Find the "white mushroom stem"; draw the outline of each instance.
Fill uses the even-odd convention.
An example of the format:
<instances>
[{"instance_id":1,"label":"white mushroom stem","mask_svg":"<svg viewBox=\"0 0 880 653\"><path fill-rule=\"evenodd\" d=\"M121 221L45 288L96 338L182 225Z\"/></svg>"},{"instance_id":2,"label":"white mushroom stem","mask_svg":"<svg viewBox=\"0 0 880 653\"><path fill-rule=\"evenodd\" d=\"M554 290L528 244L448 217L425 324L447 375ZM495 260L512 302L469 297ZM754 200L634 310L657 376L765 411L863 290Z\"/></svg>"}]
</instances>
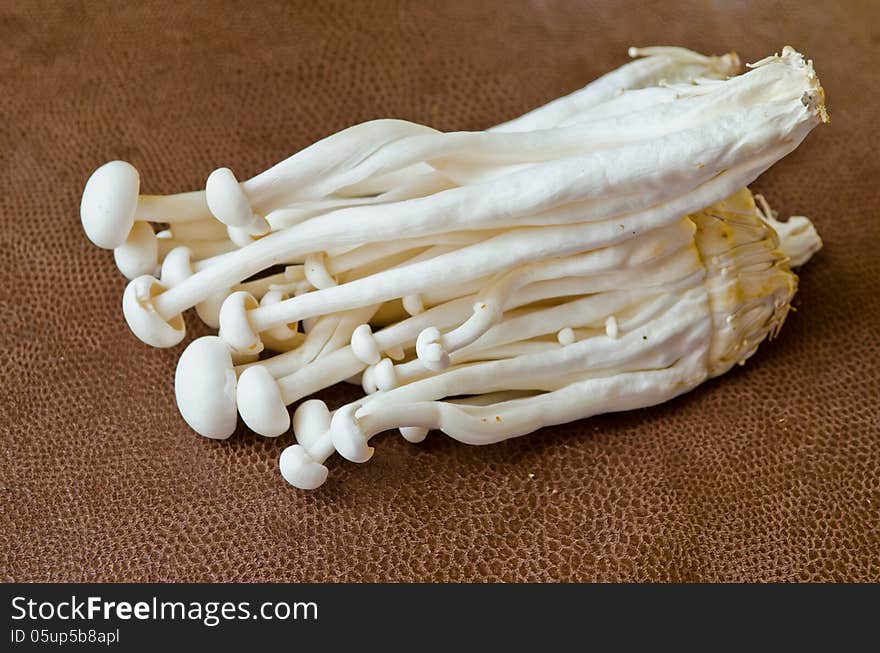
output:
<instances>
[{"instance_id":1,"label":"white mushroom stem","mask_svg":"<svg viewBox=\"0 0 880 653\"><path fill-rule=\"evenodd\" d=\"M284 292L289 292L297 285L304 282L305 278L303 267L299 265L286 266L285 271L248 281L233 287L233 290L245 290L259 299L267 292L274 289Z\"/></svg>"},{"instance_id":2,"label":"white mushroom stem","mask_svg":"<svg viewBox=\"0 0 880 653\"><path fill-rule=\"evenodd\" d=\"M244 365L236 369L240 373L249 367L258 365L264 367L274 377L282 376L309 364L317 358L334 335L339 326L344 314L328 314L318 319L311 330L307 333L301 345L297 348L269 358L250 364Z\"/></svg>"},{"instance_id":3,"label":"white mushroom stem","mask_svg":"<svg viewBox=\"0 0 880 653\"><path fill-rule=\"evenodd\" d=\"M275 328L263 334L263 342L265 347L277 351L289 351L295 346L301 345L304 340L305 334L298 332L298 324L286 324ZM264 306L282 301L288 297L288 293L276 287L267 291L258 300L261 306Z\"/></svg>"},{"instance_id":4,"label":"white mushroom stem","mask_svg":"<svg viewBox=\"0 0 880 653\"><path fill-rule=\"evenodd\" d=\"M334 277L350 270L366 266L388 257L410 251L440 246L449 247L470 245L482 241L499 234L501 230L473 230L442 233L434 235L399 239L367 244L346 251L334 256L328 256L326 262L327 271Z\"/></svg>"},{"instance_id":5,"label":"white mushroom stem","mask_svg":"<svg viewBox=\"0 0 880 653\"><path fill-rule=\"evenodd\" d=\"M248 292L259 301L269 290L275 290L287 297L303 287L303 279L315 287L329 287L337 283L336 278L358 278L375 270L384 269L412 257L412 249L424 255L431 240L425 238L387 243L379 243L350 250L336 257L331 258L319 253L307 255L304 264L287 266L286 272L236 285L224 292L215 293L212 297L196 306L200 316L209 326L219 327L219 314L222 304L229 295L238 291ZM223 254L200 260L193 261L194 255L189 247L172 249L165 257L160 278L162 285L167 288L173 287L196 272L212 266L224 264L227 260ZM443 235L436 240L440 243L468 243L484 237L484 232L462 232ZM443 250L434 248L433 255ZM286 328L281 325L272 328Z\"/></svg>"},{"instance_id":6,"label":"white mushroom stem","mask_svg":"<svg viewBox=\"0 0 880 653\"><path fill-rule=\"evenodd\" d=\"M597 79L575 92L552 101L528 113L491 129L495 131L519 132L545 128L558 124L570 116L580 114L604 102L611 100L624 90L656 85L660 80L685 81L697 77L726 76L739 72L739 60L734 52L720 57L709 57L682 48L664 47L660 48L630 48L630 57L645 57L629 63Z\"/></svg>"},{"instance_id":7,"label":"white mushroom stem","mask_svg":"<svg viewBox=\"0 0 880 653\"><path fill-rule=\"evenodd\" d=\"M178 247L185 247L189 249L194 260L199 260L208 259L228 253L237 249L236 245L228 240L189 240L181 238L169 237L157 237L158 253L158 257L160 264L170 251Z\"/></svg>"},{"instance_id":8,"label":"white mushroom stem","mask_svg":"<svg viewBox=\"0 0 880 653\"><path fill-rule=\"evenodd\" d=\"M340 186L409 166L424 161L461 185L484 180L495 166L506 172L513 164L529 164L572 156L646 139L657 138L685 127L693 129L709 121L745 108L752 100L751 88L764 85L762 77L772 76L773 72L760 69L742 78L741 83L734 84L713 96L689 95L677 89L664 89L669 98L684 98L677 102L667 102L622 115L616 115L568 126L520 133L485 132L428 132L391 141L352 167L338 170L333 166L320 180L321 192L333 192ZM272 212L272 224L294 224L302 221L302 207ZM371 197L350 201L348 206L365 205L377 201ZM301 186L297 191L305 196L310 194L309 189ZM764 102L773 101L777 97L766 92ZM414 197L412 193L399 194L395 199ZM305 164L306 151L294 157L302 157L301 165ZM381 129L387 121L380 121L376 129ZM346 203L340 203L336 208L345 207ZM285 199L294 199L293 193ZM286 179L285 184L295 183Z\"/></svg>"},{"instance_id":9,"label":"white mushroom stem","mask_svg":"<svg viewBox=\"0 0 880 653\"><path fill-rule=\"evenodd\" d=\"M273 211L267 218L272 230L279 230L299 224L311 218L345 208L382 204L427 196L456 186L442 174L425 165L427 171L401 179L399 184L393 185L386 190L363 197L347 197L336 194L315 200L298 201L282 210Z\"/></svg>"},{"instance_id":10,"label":"white mushroom stem","mask_svg":"<svg viewBox=\"0 0 880 653\"><path fill-rule=\"evenodd\" d=\"M519 341L467 351L466 353L456 352L452 361L452 367L448 366L440 370L426 367L417 359L394 365L390 359L384 359L377 364L369 367L364 372L362 383L366 393L386 392L407 384L430 377L458 365L514 358L521 355L543 353L558 349L562 346L557 342L544 339L532 339Z\"/></svg>"},{"instance_id":11,"label":"white mushroom stem","mask_svg":"<svg viewBox=\"0 0 880 653\"><path fill-rule=\"evenodd\" d=\"M208 219L191 222L173 223L168 225L168 236L173 239L184 241L198 240L201 241L211 240L218 241L228 240L228 228L223 224L212 217Z\"/></svg>"},{"instance_id":12,"label":"white mushroom stem","mask_svg":"<svg viewBox=\"0 0 880 653\"><path fill-rule=\"evenodd\" d=\"M619 114L656 103L656 98L638 97L631 107L625 89L638 88L660 82L689 82L695 79L718 78L723 79L739 70L739 61L734 53L720 57L708 57L680 48L663 48L652 52L631 51L631 56L647 55L648 59L628 64L567 97L554 101L519 118L488 129L489 132L521 132L589 121L598 109L613 103L613 108L600 116ZM406 184L413 178L425 175L431 168L422 162L392 172L372 177L351 186L339 189L336 193L350 197L372 196Z\"/></svg>"}]
</instances>

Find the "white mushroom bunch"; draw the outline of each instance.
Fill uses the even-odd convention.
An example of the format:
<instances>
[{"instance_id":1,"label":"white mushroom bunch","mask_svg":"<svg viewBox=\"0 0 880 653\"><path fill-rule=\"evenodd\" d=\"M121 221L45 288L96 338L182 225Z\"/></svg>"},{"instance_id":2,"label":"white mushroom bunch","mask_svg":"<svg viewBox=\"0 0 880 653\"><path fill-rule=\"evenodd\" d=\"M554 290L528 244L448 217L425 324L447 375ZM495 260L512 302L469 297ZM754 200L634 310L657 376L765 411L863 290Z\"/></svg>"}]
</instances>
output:
<instances>
[{"instance_id":1,"label":"white mushroom bunch","mask_svg":"<svg viewBox=\"0 0 880 653\"><path fill-rule=\"evenodd\" d=\"M195 431L210 438L228 439L240 418L254 432L273 438L293 431L297 441L280 455L281 475L296 488L315 489L327 479L326 460L334 453L359 464L372 458L371 436L396 428L410 442L420 442L432 428L468 444L488 444L603 412L633 409L663 402L744 361L783 323L798 282L790 267L804 263L822 244L810 221L799 216L782 223L746 185L799 144L816 124L827 121L823 92L810 61L789 47L740 71L736 54L710 58L678 47L631 49L635 60L565 97L487 131L446 133L401 120L375 120L335 133L243 183L226 167L209 174L205 190L169 196L139 195L139 174L122 161L107 162L90 177L82 197L83 228L95 245L113 250L119 270L130 279L122 300L125 319L136 336L153 347L174 347L186 335L182 313L191 308L219 333L191 341L178 362L174 391L182 416ZM334 410L309 395L344 380L362 385L364 397Z\"/></svg>"}]
</instances>

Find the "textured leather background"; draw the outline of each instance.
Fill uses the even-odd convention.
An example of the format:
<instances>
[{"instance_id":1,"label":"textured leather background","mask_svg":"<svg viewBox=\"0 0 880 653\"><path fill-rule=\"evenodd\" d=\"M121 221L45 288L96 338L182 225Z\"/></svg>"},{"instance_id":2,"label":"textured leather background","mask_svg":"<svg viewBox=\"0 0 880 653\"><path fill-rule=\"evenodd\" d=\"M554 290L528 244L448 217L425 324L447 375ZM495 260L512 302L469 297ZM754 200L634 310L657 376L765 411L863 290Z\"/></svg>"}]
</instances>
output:
<instances>
[{"instance_id":1,"label":"textured leather background","mask_svg":"<svg viewBox=\"0 0 880 653\"><path fill-rule=\"evenodd\" d=\"M880 580L880 119L880 6L876 1L824 3L506 1L297 3L165 3L0 2L0 271L0 371L0 581L674 580L681 581ZM419 447L390 434L378 438L376 458L362 467L335 459L327 485L312 494L293 490L279 476L276 458L293 436L267 441L242 430L226 443L198 438L179 419L173 400L173 373L180 350L151 350L129 335L119 302L125 284L108 253L87 243L78 220L79 194L90 171L108 159L124 158L140 168L144 192L164 193L199 187L213 168L228 164L243 179L332 131L374 117L401 117L447 129L477 129L501 121L578 87L625 61L627 46L667 43L718 53L736 49L749 62L792 44L815 59L833 120L755 184L783 214L804 213L815 219L826 247L803 272L796 307L778 340L764 345L748 365L662 407L584 421L488 448L471 448L434 433ZM324 394L335 402L356 392L343 386ZM206 333L190 319L190 337Z\"/></svg>"}]
</instances>

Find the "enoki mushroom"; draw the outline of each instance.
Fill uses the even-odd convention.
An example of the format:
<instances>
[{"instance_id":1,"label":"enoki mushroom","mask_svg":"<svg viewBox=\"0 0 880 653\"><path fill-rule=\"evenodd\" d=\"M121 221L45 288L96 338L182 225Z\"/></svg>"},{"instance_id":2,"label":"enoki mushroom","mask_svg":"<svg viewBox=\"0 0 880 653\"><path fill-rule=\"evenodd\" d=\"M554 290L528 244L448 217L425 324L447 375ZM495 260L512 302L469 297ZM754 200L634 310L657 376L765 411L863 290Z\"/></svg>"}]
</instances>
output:
<instances>
[{"instance_id":1,"label":"enoki mushroom","mask_svg":"<svg viewBox=\"0 0 880 653\"><path fill-rule=\"evenodd\" d=\"M86 184L81 211L85 232L97 245L113 249L118 268L131 279L122 299L125 318L135 335L152 346L171 347L185 338L183 311L192 308L219 333L190 342L178 362L174 389L182 417L198 434L222 440L233 434L240 418L252 430L267 437L296 436L280 458L281 474L293 486L311 490L325 482L332 454L360 463L372 458L372 436L396 428L407 441L420 442L434 429L467 444L488 444L594 414L657 405L747 360L763 340L779 333L798 283L790 267L804 264L822 243L807 217L779 221L765 199L747 188L762 172L797 147L813 127L828 120L822 90L811 63L789 46L740 72L736 54L710 58L678 47L630 49L637 59L574 93L484 132L443 132L401 120L373 120L330 136L241 184L227 167L210 173L205 190L168 196L139 195L139 173L124 161L104 164ZM309 395L343 380L361 385L364 397L334 410Z\"/></svg>"}]
</instances>

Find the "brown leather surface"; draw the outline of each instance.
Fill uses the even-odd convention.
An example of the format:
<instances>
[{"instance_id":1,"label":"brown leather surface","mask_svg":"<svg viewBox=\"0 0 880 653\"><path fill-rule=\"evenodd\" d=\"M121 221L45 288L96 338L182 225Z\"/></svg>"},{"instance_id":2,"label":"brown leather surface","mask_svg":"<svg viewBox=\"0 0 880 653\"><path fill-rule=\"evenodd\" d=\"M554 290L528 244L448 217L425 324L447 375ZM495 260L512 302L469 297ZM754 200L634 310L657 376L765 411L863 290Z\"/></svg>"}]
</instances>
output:
<instances>
[{"instance_id":1,"label":"brown leather surface","mask_svg":"<svg viewBox=\"0 0 880 653\"><path fill-rule=\"evenodd\" d=\"M391 2L219 4L175 0L164 4L3 2L0 11L0 271L0 353L0 581L674 580L679 581L880 580L880 129L880 7L874 2L804 3L645 2ZM802 213L814 218L826 247L803 271L795 312L776 341L765 344L749 364L659 408L583 421L487 448L472 448L435 434L416 447L389 433L377 439L376 458L364 466L333 460L328 484L312 494L294 490L278 474L277 457L293 435L270 441L241 430L227 443L203 439L188 431L173 405L173 373L180 349L156 351L138 342L125 327L119 302L125 284L108 253L91 246L80 229L77 203L87 175L103 161L122 157L140 168L144 192L164 193L200 187L212 168L229 164L242 179L347 124L377 117L402 117L446 129L478 129L519 114L624 63L627 45L678 44L718 54L734 48L749 62L790 44L813 57L826 90L832 120L755 184L783 214ZM324 393L333 402L357 393L342 386ZM190 318L190 338L207 332Z\"/></svg>"}]
</instances>

